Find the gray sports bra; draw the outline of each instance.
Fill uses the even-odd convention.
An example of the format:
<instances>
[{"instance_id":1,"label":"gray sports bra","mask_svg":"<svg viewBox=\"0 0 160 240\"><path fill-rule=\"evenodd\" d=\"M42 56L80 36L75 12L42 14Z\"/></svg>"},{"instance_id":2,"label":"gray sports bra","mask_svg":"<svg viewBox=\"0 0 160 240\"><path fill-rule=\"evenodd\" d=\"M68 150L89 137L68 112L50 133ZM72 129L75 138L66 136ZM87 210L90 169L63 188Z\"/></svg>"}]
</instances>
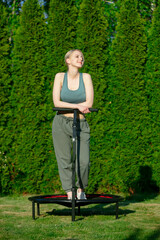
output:
<instances>
[{"instance_id":1,"label":"gray sports bra","mask_svg":"<svg viewBox=\"0 0 160 240\"><path fill-rule=\"evenodd\" d=\"M85 88L83 80L83 75L84 74L80 73L79 82L79 88L76 90L72 90L68 89L68 84L67 75L67 71L64 76L63 84L60 95L62 101L70 103L81 103L86 101L86 95Z\"/></svg>"}]
</instances>

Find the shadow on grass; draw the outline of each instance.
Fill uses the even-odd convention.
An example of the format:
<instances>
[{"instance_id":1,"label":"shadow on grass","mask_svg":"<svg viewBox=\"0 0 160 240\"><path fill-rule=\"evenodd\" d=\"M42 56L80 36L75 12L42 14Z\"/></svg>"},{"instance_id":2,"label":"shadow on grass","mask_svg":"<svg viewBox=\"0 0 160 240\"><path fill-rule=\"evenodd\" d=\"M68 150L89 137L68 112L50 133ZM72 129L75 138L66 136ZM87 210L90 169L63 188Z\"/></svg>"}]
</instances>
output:
<instances>
[{"instance_id":1,"label":"shadow on grass","mask_svg":"<svg viewBox=\"0 0 160 240\"><path fill-rule=\"evenodd\" d=\"M63 240L79 240L81 239L73 238L67 238L65 239Z\"/></svg>"},{"instance_id":2,"label":"shadow on grass","mask_svg":"<svg viewBox=\"0 0 160 240\"><path fill-rule=\"evenodd\" d=\"M115 204L107 205L109 204L95 204L97 205L92 205L89 207L81 207L79 215L76 207L76 216L85 216L100 215L105 215L112 216L112 215L116 216L116 211ZM68 209L61 209L55 210L54 208L51 212L47 212L48 215L68 216L71 216L71 209L67 208ZM119 216L122 215L126 216L126 215L134 212L136 211L128 210L123 210L119 208L118 214Z\"/></svg>"},{"instance_id":3,"label":"shadow on grass","mask_svg":"<svg viewBox=\"0 0 160 240\"><path fill-rule=\"evenodd\" d=\"M141 202L148 200L154 199L159 195L158 193L150 192L146 192L144 193L137 193L133 194L130 196L126 197L126 201L125 200L124 204L126 203L128 205L129 203L128 202L132 203Z\"/></svg>"},{"instance_id":4,"label":"shadow on grass","mask_svg":"<svg viewBox=\"0 0 160 240\"><path fill-rule=\"evenodd\" d=\"M142 230L138 229L132 233L131 234L129 237L124 240L139 240L137 239L144 240L159 240L160 238L160 229L158 229L152 230L154 231L146 236L146 234L144 237L144 234Z\"/></svg>"}]
</instances>

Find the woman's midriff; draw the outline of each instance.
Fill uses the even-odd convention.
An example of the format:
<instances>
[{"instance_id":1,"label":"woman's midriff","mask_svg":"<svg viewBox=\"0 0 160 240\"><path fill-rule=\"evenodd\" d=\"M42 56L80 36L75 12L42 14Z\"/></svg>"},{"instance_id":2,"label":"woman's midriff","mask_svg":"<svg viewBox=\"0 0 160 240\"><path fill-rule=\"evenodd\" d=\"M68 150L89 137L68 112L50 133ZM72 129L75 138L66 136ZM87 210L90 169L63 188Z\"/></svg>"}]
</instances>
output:
<instances>
[{"instance_id":1,"label":"woman's midriff","mask_svg":"<svg viewBox=\"0 0 160 240\"><path fill-rule=\"evenodd\" d=\"M73 118L74 117L74 113L60 113L63 115L67 117L69 117ZM86 118L85 117L84 114L78 113L77 116L77 118L82 119Z\"/></svg>"}]
</instances>

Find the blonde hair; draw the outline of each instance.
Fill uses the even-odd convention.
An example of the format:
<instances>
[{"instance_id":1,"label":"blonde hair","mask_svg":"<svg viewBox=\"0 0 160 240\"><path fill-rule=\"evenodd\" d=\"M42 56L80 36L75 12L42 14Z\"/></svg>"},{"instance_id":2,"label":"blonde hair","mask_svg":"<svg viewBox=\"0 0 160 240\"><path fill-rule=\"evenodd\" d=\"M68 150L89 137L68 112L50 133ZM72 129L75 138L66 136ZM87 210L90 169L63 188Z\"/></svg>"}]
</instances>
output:
<instances>
[{"instance_id":1,"label":"blonde hair","mask_svg":"<svg viewBox=\"0 0 160 240\"><path fill-rule=\"evenodd\" d=\"M65 59L65 64L68 65L66 61L71 55L74 51L78 51L82 53L83 59L83 63L84 61L84 56L81 50L77 49L73 49L69 51L65 54L64 61Z\"/></svg>"}]
</instances>

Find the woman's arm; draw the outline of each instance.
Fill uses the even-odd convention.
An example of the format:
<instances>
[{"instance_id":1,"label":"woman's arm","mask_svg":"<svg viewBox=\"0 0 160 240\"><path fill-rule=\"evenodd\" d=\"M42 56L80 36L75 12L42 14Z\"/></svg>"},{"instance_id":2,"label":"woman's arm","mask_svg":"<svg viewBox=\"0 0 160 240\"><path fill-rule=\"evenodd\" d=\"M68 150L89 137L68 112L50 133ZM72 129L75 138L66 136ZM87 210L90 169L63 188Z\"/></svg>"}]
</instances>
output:
<instances>
[{"instance_id":1,"label":"woman's arm","mask_svg":"<svg viewBox=\"0 0 160 240\"><path fill-rule=\"evenodd\" d=\"M93 104L94 96L94 91L92 81L90 74L84 73L83 75L83 79L85 87L86 93L86 100L87 101L77 104L81 106L86 106L87 108L91 108Z\"/></svg>"},{"instance_id":2,"label":"woman's arm","mask_svg":"<svg viewBox=\"0 0 160 240\"><path fill-rule=\"evenodd\" d=\"M60 94L62 83L63 83L64 73L57 73L55 77L53 89L53 102L55 107L68 108L79 109L80 112L84 113L88 113L89 111L88 107L89 108L92 107L93 101L93 87L91 78L89 74L84 74L84 81L86 92L86 101L82 103L77 104L67 103L69 102L64 102L60 100Z\"/></svg>"}]
</instances>

